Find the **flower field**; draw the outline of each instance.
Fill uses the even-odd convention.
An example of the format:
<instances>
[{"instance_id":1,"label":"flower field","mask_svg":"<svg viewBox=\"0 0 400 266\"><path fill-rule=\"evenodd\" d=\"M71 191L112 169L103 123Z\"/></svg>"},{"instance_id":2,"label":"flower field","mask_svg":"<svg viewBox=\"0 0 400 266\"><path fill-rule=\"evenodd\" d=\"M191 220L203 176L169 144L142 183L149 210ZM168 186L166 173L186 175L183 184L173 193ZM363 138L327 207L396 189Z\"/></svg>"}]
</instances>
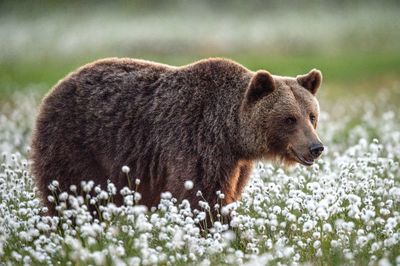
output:
<instances>
[{"instance_id":1,"label":"flower field","mask_svg":"<svg viewBox=\"0 0 400 266\"><path fill-rule=\"evenodd\" d=\"M230 228L220 220L208 225L204 219L208 211L206 203L203 210L191 210L187 202L176 202L168 192L163 194L158 210L147 210L136 203L140 195L127 188L118 192L111 183L107 188L101 188L89 181L80 183L84 191L92 191L94 196L84 197L77 195L75 186L66 192L58 191L56 182L52 184L54 196L48 199L58 203L59 217L48 217L44 215L30 171L29 152L29 139L37 103L36 97L18 96L0 108L0 264L9 265L235 265L306 265L400 265L400 111L398 107L400 96L400 84L389 88L383 89L371 96L363 96L335 100L322 99L319 135L328 148L320 160L311 167L297 166L290 169L284 169L266 162L257 163L250 182L240 202L218 208L222 214L231 216ZM116 206L111 202L114 193L122 193L125 197L125 206ZM101 215L94 217L88 212L87 205L94 205ZM191 189L194 184L184 183L186 189ZM124 167L120 170L129 175L129 168ZM134 186L140 186L140 181L133 181Z\"/></svg>"}]
</instances>

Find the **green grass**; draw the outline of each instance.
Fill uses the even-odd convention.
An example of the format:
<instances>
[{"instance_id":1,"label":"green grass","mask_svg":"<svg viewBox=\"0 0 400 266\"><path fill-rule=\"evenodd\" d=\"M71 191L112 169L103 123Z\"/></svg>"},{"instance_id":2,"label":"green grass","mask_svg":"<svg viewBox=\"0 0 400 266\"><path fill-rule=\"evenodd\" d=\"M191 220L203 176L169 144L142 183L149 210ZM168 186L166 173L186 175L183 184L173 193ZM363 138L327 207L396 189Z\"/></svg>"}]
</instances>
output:
<instances>
[{"instance_id":1,"label":"green grass","mask_svg":"<svg viewBox=\"0 0 400 266\"><path fill-rule=\"evenodd\" d=\"M210 55L213 56L220 56L230 58L242 64L252 70L265 69L274 74L292 76L308 72L311 68L317 68L321 70L324 76L324 83L336 88L328 93L330 97L343 92L348 93L355 90L365 93L369 90L377 87L377 83L393 81L400 73L400 54L344 54L335 56L319 55L302 55L276 56L252 54L240 54L238 55ZM84 64L102 57L91 56L87 58L74 59L70 60L64 59L43 59L38 62L19 60L14 61L0 62L0 100L7 100L14 91L21 90L35 91L35 93L43 94L53 86L57 81L61 79L71 71ZM134 56L133 57L157 61L174 65L184 65L207 56L158 56L152 55Z\"/></svg>"}]
</instances>

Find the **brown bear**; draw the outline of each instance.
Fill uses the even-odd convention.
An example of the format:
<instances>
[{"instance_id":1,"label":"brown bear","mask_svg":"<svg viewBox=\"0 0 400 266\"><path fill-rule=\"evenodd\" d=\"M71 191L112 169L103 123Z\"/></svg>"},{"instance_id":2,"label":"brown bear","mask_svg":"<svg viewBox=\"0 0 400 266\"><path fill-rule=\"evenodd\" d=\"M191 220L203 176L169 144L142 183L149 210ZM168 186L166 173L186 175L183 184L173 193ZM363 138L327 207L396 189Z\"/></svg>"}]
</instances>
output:
<instances>
[{"instance_id":1,"label":"brown bear","mask_svg":"<svg viewBox=\"0 0 400 266\"><path fill-rule=\"evenodd\" d=\"M289 164L296 162L309 166L321 154L323 147L316 133L319 110L319 106L315 96L322 79L320 71L314 69L307 74L295 78L275 76L264 70L253 72L231 60L215 58L203 60L181 67L175 67L148 61L124 58L111 58L97 61L84 66L69 75L58 83L43 100L37 119L32 142L33 173L44 201L49 208L50 214L55 214L54 208L46 199L51 194L48 187L52 180L58 180L61 191L68 191L71 184L79 185L82 180L91 180L105 188L109 179L120 189L128 185L128 177L120 170L125 165L130 168L129 179L141 179L138 189L142 196L140 203L149 207L157 206L162 192L168 191L179 200L186 199L196 208L200 198L195 195L200 189L205 200L212 206L217 202L216 192L220 191L225 195L223 205L238 200L248 180L255 160L270 159ZM184 186L186 180L193 181L193 188L189 190ZM122 204L122 198L117 199L117 204Z\"/></svg>"}]
</instances>

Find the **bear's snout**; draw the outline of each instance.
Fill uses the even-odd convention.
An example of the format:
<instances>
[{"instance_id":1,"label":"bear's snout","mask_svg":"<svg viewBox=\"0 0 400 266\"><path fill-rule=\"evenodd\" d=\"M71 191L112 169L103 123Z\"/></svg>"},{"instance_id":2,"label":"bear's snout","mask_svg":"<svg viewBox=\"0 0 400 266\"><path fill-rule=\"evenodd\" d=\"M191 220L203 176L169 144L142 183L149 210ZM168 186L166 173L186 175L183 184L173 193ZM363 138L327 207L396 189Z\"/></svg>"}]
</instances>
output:
<instances>
[{"instance_id":1,"label":"bear's snout","mask_svg":"<svg viewBox=\"0 0 400 266\"><path fill-rule=\"evenodd\" d=\"M314 159L319 157L323 151L324 149L324 147L322 143L315 143L317 144L312 144L309 149L310 149L310 154L312 155Z\"/></svg>"}]
</instances>

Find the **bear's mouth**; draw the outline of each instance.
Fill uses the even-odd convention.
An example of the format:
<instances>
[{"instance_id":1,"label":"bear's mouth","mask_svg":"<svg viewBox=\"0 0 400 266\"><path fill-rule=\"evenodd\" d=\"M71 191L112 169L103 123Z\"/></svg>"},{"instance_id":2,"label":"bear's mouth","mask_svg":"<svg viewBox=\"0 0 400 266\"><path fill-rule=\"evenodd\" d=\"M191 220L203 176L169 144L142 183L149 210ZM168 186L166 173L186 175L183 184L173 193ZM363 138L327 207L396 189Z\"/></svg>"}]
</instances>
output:
<instances>
[{"instance_id":1,"label":"bear's mouth","mask_svg":"<svg viewBox=\"0 0 400 266\"><path fill-rule=\"evenodd\" d=\"M296 152L291 146L289 149L293 156L296 161L306 166L310 166L315 162L312 160L308 160L296 153Z\"/></svg>"}]
</instances>

